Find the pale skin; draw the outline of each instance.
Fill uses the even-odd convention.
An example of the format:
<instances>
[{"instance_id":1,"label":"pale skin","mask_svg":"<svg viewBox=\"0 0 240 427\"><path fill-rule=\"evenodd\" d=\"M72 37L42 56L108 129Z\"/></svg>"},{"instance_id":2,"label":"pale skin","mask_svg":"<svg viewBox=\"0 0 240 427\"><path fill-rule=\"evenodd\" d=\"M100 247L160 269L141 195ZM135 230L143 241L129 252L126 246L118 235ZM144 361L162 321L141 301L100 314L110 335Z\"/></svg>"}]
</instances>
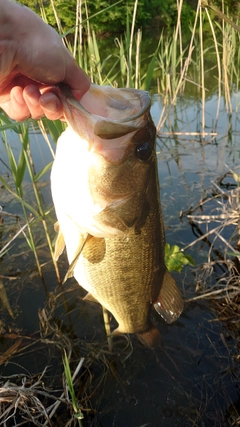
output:
<instances>
[{"instance_id":1,"label":"pale skin","mask_svg":"<svg viewBox=\"0 0 240 427\"><path fill-rule=\"evenodd\" d=\"M61 101L57 95L56 84L63 82L69 86L75 98L79 100L89 88L90 84L89 79L82 69L78 66L68 50L64 46L60 37L54 29L43 22L44 21L28 8L9 0L0 0L0 106L7 114L11 118L18 121L22 121L28 118L38 119L44 116L52 120L61 119L63 114Z\"/></svg>"}]
</instances>

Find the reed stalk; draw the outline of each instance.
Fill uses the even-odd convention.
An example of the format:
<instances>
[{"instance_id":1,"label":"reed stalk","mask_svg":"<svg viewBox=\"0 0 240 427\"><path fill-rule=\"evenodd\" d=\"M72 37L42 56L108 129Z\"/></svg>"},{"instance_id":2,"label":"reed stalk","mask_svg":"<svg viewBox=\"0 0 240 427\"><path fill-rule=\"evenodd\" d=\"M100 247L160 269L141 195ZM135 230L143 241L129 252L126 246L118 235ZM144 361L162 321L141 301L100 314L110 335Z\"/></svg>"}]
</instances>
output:
<instances>
[{"instance_id":1,"label":"reed stalk","mask_svg":"<svg viewBox=\"0 0 240 427\"><path fill-rule=\"evenodd\" d=\"M108 346L110 352L113 352L113 340L111 334L110 320L109 313L102 305L103 318L106 334L107 338Z\"/></svg>"},{"instance_id":2,"label":"reed stalk","mask_svg":"<svg viewBox=\"0 0 240 427\"><path fill-rule=\"evenodd\" d=\"M138 89L140 86L140 50L142 34L140 29L139 28L137 32L136 43L136 49L135 72L135 89Z\"/></svg>"},{"instance_id":3,"label":"reed stalk","mask_svg":"<svg viewBox=\"0 0 240 427\"><path fill-rule=\"evenodd\" d=\"M223 48L222 56L222 60L223 78L223 82L224 90L226 105L227 110L232 114L232 108L231 101L230 88L228 78L228 71L229 59L232 55L231 54L231 48L228 42L228 35L226 27L225 22L226 21L222 20L222 50ZM224 8L224 3L223 6Z\"/></svg>"},{"instance_id":4,"label":"reed stalk","mask_svg":"<svg viewBox=\"0 0 240 427\"><path fill-rule=\"evenodd\" d=\"M164 107L159 118L157 126L157 132L160 132L160 130L163 126L167 119L170 113L171 109L175 104L177 99L178 94L182 85L183 84L186 77L189 66L192 60L192 55L194 48L194 40L196 32L197 24L199 15L200 5L200 0L199 0L196 12L193 29L192 28L192 33L189 45L188 46L188 53L183 66L182 71L179 77L177 85L169 105L164 105Z\"/></svg>"},{"instance_id":5,"label":"reed stalk","mask_svg":"<svg viewBox=\"0 0 240 427\"><path fill-rule=\"evenodd\" d=\"M83 35L82 16L82 0L77 0L76 5L76 25L74 35L74 39L73 54L74 58L76 58L77 50L78 47L79 51L79 58L82 58L83 42Z\"/></svg>"},{"instance_id":6,"label":"reed stalk","mask_svg":"<svg viewBox=\"0 0 240 427\"><path fill-rule=\"evenodd\" d=\"M135 0L134 5L133 15L132 20L130 37L130 39L128 34L128 38L129 40L128 45L129 43L128 52L128 68L129 72L127 82L127 87L133 87L132 72L132 58L133 42L135 30L136 19L138 3L138 0ZM127 28L127 35L129 31Z\"/></svg>"},{"instance_id":7,"label":"reed stalk","mask_svg":"<svg viewBox=\"0 0 240 427\"><path fill-rule=\"evenodd\" d=\"M200 5L199 14L199 28L200 48L200 54L201 74L201 86L202 106L202 133L205 134L205 86L204 81L205 77L204 62L204 56L203 37L203 31L202 12L202 8Z\"/></svg>"},{"instance_id":8,"label":"reed stalk","mask_svg":"<svg viewBox=\"0 0 240 427\"><path fill-rule=\"evenodd\" d=\"M175 42L176 44L179 39L179 44L180 62L180 75L181 75L183 68L183 50L182 37L181 20L182 8L183 4L183 0L177 0L177 9L178 13L177 20L176 29L174 37L175 38ZM182 87L182 93L184 89L184 84Z\"/></svg>"},{"instance_id":9,"label":"reed stalk","mask_svg":"<svg viewBox=\"0 0 240 427\"><path fill-rule=\"evenodd\" d=\"M219 48L216 35L213 26L213 24L208 11L209 10L205 9L205 13L206 13L211 30L213 38L216 56L217 61L218 79L218 99L216 111L215 120L215 129L216 129L218 121L219 113L220 109L221 95L221 62Z\"/></svg>"}]
</instances>

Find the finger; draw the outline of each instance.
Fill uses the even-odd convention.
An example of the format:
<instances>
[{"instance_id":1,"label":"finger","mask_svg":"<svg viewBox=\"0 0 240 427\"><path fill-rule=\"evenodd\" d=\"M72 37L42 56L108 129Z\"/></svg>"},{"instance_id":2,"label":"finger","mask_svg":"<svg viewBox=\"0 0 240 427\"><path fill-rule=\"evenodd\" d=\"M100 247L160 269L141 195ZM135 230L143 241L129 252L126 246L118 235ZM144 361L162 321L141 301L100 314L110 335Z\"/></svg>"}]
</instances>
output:
<instances>
[{"instance_id":1,"label":"finger","mask_svg":"<svg viewBox=\"0 0 240 427\"><path fill-rule=\"evenodd\" d=\"M21 87L19 86L14 86L10 92L10 100L5 103L5 109L3 105L3 108L9 116L13 119L17 121L23 121L28 118L30 117L30 112L23 97L23 91Z\"/></svg>"},{"instance_id":2,"label":"finger","mask_svg":"<svg viewBox=\"0 0 240 427\"><path fill-rule=\"evenodd\" d=\"M39 103L42 109L42 110L48 119L52 120L61 119L63 116L63 109L62 104L60 100L57 95L52 92L47 92L43 94L42 94L39 99Z\"/></svg>"},{"instance_id":3,"label":"finger","mask_svg":"<svg viewBox=\"0 0 240 427\"><path fill-rule=\"evenodd\" d=\"M65 74L64 83L68 84L70 87L75 97L79 100L81 99L83 95L87 92L90 86L90 79L84 71L78 66L73 58L70 58L72 59L68 61Z\"/></svg>"},{"instance_id":4,"label":"finger","mask_svg":"<svg viewBox=\"0 0 240 427\"><path fill-rule=\"evenodd\" d=\"M40 104L39 103L39 99L41 95L39 89L37 85L32 84L26 86L23 91L23 97L33 119L38 119L42 117L44 113L43 112Z\"/></svg>"}]
</instances>

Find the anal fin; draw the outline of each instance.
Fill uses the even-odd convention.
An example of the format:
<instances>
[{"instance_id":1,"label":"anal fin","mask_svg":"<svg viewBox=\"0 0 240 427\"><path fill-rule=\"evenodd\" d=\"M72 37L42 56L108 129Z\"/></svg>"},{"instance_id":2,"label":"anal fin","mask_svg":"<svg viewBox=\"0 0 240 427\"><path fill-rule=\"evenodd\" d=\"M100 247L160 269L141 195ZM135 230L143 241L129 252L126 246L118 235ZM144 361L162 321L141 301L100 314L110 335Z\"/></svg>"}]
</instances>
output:
<instances>
[{"instance_id":1,"label":"anal fin","mask_svg":"<svg viewBox=\"0 0 240 427\"><path fill-rule=\"evenodd\" d=\"M165 321L170 324L176 320L181 314L183 310L184 305L181 293L177 286L176 282L168 271L166 270L164 277L162 286L157 300L153 302L154 307L158 314L162 316Z\"/></svg>"}]
</instances>

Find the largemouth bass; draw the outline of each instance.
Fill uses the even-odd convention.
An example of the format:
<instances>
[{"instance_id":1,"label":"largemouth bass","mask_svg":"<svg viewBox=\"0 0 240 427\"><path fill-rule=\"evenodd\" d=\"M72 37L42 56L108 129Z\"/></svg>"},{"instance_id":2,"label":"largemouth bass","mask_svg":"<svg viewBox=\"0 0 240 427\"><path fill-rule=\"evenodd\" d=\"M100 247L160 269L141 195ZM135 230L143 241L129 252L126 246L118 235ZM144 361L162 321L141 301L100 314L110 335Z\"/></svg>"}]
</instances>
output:
<instances>
[{"instance_id":1,"label":"largemouth bass","mask_svg":"<svg viewBox=\"0 0 240 427\"><path fill-rule=\"evenodd\" d=\"M60 94L68 127L58 140L56 154L51 175L52 194L59 226L60 227L55 250L56 260L61 255L65 243L70 267L68 276L74 275L79 284L88 292L87 299L97 301L112 313L118 323L118 327L113 333L136 333L143 344L153 348L160 343L160 333L150 320L151 306L170 324L180 316L183 306L181 294L174 280L165 267L164 258L164 227L161 210L155 146L156 130L150 115L150 98L148 92L132 89L120 89L92 85L79 104L66 88L61 89Z\"/></svg>"}]
</instances>

